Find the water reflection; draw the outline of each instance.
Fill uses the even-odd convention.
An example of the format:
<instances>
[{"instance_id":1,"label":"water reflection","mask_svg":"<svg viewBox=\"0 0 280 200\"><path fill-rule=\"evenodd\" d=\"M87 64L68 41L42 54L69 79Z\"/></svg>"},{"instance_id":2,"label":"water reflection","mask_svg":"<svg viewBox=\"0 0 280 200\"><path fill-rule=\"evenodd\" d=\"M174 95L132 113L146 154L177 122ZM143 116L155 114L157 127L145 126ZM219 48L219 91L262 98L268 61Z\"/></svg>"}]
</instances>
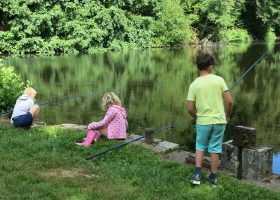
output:
<instances>
[{"instance_id":1,"label":"water reflection","mask_svg":"<svg viewBox=\"0 0 280 200\"><path fill-rule=\"evenodd\" d=\"M279 152L275 154L273 156L272 173L274 174L276 174L280 175L280 152Z\"/></svg>"},{"instance_id":2,"label":"water reflection","mask_svg":"<svg viewBox=\"0 0 280 200\"><path fill-rule=\"evenodd\" d=\"M82 98L77 98L59 103L42 106L40 120L45 121L49 124L72 123L86 124L94 120L100 120L104 115L100 105L102 95L107 91L113 91L119 95L128 112L129 132L134 133L142 133L145 127L161 128L190 118L186 111L186 99L188 86L197 76L196 68L193 62L198 50L194 48L177 50L168 50L164 49L144 51L115 52L91 55L65 56L40 57L13 59L6 60L7 63L14 65L17 72L25 79L32 81L33 85L39 92L40 97L39 102L67 96L73 96L81 94L89 94ZM280 139L278 135L279 127L274 126L280 124L280 114L278 109L280 105L280 88L278 83L280 71L278 64L280 60L280 48L276 46L261 45L249 45L228 46L210 49L216 58L215 73L224 77L229 87L269 48L274 48L273 53L271 53L235 87L232 93L234 104L232 115L232 126L237 125L251 126L257 128L257 142L264 145L268 145L280 151ZM194 149L195 132L193 124L189 123L157 136L167 140L179 143L183 148ZM231 127L226 130L227 138L231 137Z\"/></svg>"}]
</instances>

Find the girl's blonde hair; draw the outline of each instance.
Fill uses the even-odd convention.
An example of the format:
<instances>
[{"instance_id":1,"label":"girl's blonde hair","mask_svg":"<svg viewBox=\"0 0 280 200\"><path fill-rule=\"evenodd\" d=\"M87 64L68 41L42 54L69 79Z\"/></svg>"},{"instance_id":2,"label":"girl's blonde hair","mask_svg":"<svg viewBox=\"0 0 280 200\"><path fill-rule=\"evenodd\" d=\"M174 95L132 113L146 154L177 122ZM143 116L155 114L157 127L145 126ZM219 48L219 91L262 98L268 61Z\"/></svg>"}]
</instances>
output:
<instances>
[{"instance_id":1,"label":"girl's blonde hair","mask_svg":"<svg viewBox=\"0 0 280 200\"><path fill-rule=\"evenodd\" d=\"M122 106L121 102L118 96L112 92L106 92L103 97L102 100L102 106L104 110L107 110L110 106L115 105L117 105Z\"/></svg>"}]
</instances>

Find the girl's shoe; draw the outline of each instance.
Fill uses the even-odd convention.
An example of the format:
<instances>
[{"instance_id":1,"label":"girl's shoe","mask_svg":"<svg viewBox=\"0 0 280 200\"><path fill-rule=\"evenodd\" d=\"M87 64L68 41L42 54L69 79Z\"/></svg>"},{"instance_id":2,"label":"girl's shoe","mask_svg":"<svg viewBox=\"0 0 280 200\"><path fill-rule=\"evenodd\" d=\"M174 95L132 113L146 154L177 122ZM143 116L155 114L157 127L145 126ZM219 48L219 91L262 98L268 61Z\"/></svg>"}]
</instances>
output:
<instances>
[{"instance_id":1,"label":"girl's shoe","mask_svg":"<svg viewBox=\"0 0 280 200\"><path fill-rule=\"evenodd\" d=\"M84 146L87 147L91 145L92 144L90 144L83 142L79 143L81 142L76 142L75 144L80 146Z\"/></svg>"},{"instance_id":2,"label":"girl's shoe","mask_svg":"<svg viewBox=\"0 0 280 200\"><path fill-rule=\"evenodd\" d=\"M95 131L91 130L88 130L87 135L83 142L76 142L77 145L83 146L87 147L91 145L91 144L94 140L96 135Z\"/></svg>"}]
</instances>

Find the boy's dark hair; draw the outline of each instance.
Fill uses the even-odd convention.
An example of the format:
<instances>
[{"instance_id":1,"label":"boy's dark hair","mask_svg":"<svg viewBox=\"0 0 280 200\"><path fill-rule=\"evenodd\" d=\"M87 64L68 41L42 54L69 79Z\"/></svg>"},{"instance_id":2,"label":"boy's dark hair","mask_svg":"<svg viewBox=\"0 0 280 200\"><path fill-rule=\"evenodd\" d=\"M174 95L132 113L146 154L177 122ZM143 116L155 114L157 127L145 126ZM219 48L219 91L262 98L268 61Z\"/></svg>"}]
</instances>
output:
<instances>
[{"instance_id":1,"label":"boy's dark hair","mask_svg":"<svg viewBox=\"0 0 280 200\"><path fill-rule=\"evenodd\" d=\"M210 65L214 65L214 59L210 54L206 53L200 53L197 57L196 63L199 70L206 70Z\"/></svg>"}]
</instances>

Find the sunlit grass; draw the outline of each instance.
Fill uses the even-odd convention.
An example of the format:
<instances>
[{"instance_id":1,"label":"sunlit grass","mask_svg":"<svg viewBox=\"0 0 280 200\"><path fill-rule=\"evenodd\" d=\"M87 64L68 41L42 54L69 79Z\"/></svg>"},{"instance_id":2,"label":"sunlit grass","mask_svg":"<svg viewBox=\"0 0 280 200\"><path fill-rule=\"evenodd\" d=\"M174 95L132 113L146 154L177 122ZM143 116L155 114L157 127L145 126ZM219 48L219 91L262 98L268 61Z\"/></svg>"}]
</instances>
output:
<instances>
[{"instance_id":1,"label":"sunlit grass","mask_svg":"<svg viewBox=\"0 0 280 200\"><path fill-rule=\"evenodd\" d=\"M88 148L81 147L74 144L75 140L83 138L86 132L82 131L63 130L53 127L38 128L27 130L11 128L0 126L0 132L1 136L0 145L0 199L73 199L77 200L90 199L99 199L103 200L110 199L177 199L263 199L280 199L280 194L261 188L241 183L235 179L221 175L220 185L214 188L205 181L205 175L203 173L202 186L193 188L189 182L189 178L193 170L192 166L181 165L173 162L164 160L159 156L150 151L134 145L129 145L88 161L84 158L91 154L95 153L122 142L110 141L103 139Z\"/></svg>"}]
</instances>

